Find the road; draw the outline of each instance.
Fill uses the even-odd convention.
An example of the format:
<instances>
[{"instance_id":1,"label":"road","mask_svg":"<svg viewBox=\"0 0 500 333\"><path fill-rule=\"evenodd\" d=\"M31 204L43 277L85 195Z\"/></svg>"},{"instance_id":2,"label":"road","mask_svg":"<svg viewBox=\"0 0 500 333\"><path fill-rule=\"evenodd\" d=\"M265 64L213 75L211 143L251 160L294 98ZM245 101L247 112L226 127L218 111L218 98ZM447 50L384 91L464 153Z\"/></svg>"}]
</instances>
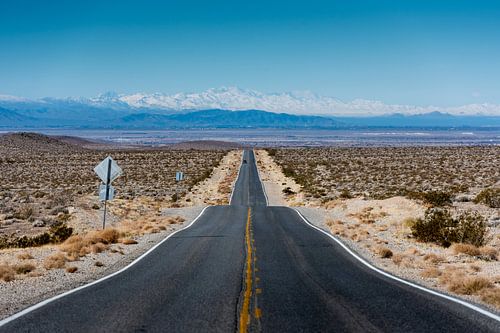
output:
<instances>
[{"instance_id":1,"label":"road","mask_svg":"<svg viewBox=\"0 0 500 333\"><path fill-rule=\"evenodd\" d=\"M209 207L192 226L174 235L129 269L104 281L57 299L2 326L0 332L258 332L500 332L499 322L461 305L406 285L375 272L359 262L329 237L308 226L293 209L282 207L268 207L252 152L245 151L230 206Z\"/></svg>"}]
</instances>

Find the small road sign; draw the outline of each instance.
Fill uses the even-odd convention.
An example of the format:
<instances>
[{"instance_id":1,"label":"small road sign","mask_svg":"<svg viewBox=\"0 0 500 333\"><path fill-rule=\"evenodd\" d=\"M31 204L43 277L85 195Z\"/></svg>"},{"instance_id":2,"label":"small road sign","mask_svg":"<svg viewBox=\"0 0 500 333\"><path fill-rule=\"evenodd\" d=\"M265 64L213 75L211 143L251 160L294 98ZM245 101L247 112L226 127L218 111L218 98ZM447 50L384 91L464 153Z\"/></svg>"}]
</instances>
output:
<instances>
[{"instance_id":1,"label":"small road sign","mask_svg":"<svg viewBox=\"0 0 500 333\"><path fill-rule=\"evenodd\" d=\"M176 181L180 181L184 180L184 176L183 172L177 171L176 174Z\"/></svg>"},{"instance_id":2,"label":"small road sign","mask_svg":"<svg viewBox=\"0 0 500 333\"><path fill-rule=\"evenodd\" d=\"M111 182L116 179L116 178L122 174L122 170L113 159L109 156L108 156L100 163L94 168L94 170L101 180L106 184ZM109 171L109 176L108 174Z\"/></svg>"},{"instance_id":3,"label":"small road sign","mask_svg":"<svg viewBox=\"0 0 500 333\"><path fill-rule=\"evenodd\" d=\"M103 229L105 228L106 216L107 200L112 200L114 197L114 189L111 185L112 181L122 174L122 170L112 158L108 156L94 168L94 170L98 176L104 183L100 185L99 192L99 200L104 201L103 224Z\"/></svg>"},{"instance_id":4,"label":"small road sign","mask_svg":"<svg viewBox=\"0 0 500 333\"><path fill-rule=\"evenodd\" d=\"M107 190L107 186L104 184L100 184L99 189L99 200L101 201L112 200L114 197L115 188L111 185L109 185L109 190Z\"/></svg>"}]
</instances>

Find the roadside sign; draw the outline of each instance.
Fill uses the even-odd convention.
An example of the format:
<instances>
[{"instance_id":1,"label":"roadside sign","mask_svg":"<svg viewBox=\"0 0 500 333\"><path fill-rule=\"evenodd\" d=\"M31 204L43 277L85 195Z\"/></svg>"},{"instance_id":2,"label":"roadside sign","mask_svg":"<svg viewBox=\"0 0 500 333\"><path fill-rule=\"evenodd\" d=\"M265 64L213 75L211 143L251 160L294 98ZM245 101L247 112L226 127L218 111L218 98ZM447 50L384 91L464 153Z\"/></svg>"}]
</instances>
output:
<instances>
[{"instance_id":1,"label":"roadside sign","mask_svg":"<svg viewBox=\"0 0 500 333\"><path fill-rule=\"evenodd\" d=\"M180 171L176 172L176 181L180 181L184 180L184 176L183 172L178 172Z\"/></svg>"},{"instance_id":2,"label":"roadside sign","mask_svg":"<svg viewBox=\"0 0 500 333\"><path fill-rule=\"evenodd\" d=\"M112 200L114 197L114 189L111 185L112 181L122 174L122 170L112 158L108 156L94 168L94 170L98 176L103 182L105 184L101 184L99 188L99 200L104 201L103 224L103 229L105 228L106 220L106 216L107 200Z\"/></svg>"},{"instance_id":3,"label":"roadside sign","mask_svg":"<svg viewBox=\"0 0 500 333\"><path fill-rule=\"evenodd\" d=\"M113 159L109 156L108 156L94 168L94 170L98 176L105 184L110 183L122 174L122 170ZM110 160L111 162L111 167L108 171ZM108 172L109 170L109 180L108 177Z\"/></svg>"},{"instance_id":4,"label":"roadside sign","mask_svg":"<svg viewBox=\"0 0 500 333\"><path fill-rule=\"evenodd\" d=\"M102 201L111 200L114 198L115 190L113 186L112 185L108 185L109 187L109 191L107 191L107 185L103 184L102 183L99 187L99 200ZM108 193L107 196L106 198L106 193Z\"/></svg>"}]
</instances>

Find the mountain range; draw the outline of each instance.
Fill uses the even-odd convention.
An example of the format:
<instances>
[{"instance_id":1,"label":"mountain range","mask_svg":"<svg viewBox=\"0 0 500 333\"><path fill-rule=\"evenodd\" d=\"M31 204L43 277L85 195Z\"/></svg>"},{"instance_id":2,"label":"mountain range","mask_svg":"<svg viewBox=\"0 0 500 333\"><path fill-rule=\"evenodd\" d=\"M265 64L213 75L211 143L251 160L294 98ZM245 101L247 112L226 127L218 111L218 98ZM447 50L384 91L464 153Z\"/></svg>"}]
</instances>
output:
<instances>
[{"instance_id":1,"label":"mountain range","mask_svg":"<svg viewBox=\"0 0 500 333\"><path fill-rule=\"evenodd\" d=\"M271 94L231 87L212 89L199 93L156 94L126 94L106 93L94 98L52 98L30 99L4 95L0 95L0 127L7 128L52 127L103 128L199 128L203 127L230 128L260 127L291 128L314 128L379 127L459 127L463 126L486 127L500 127L500 106L489 104L476 104L452 108L424 107L397 105L388 105L378 101L356 100L346 103L330 97L319 96L308 92Z\"/></svg>"}]
</instances>

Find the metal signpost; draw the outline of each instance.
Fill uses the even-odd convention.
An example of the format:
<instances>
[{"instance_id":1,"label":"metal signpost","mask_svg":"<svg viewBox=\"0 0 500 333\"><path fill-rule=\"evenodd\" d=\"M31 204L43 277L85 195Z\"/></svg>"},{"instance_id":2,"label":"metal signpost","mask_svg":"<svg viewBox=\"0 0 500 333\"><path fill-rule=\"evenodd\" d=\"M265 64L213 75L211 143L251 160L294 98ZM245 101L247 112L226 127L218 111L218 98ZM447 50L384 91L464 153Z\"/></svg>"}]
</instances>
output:
<instances>
[{"instance_id":1,"label":"metal signpost","mask_svg":"<svg viewBox=\"0 0 500 333\"><path fill-rule=\"evenodd\" d=\"M106 158L94 168L94 170L98 176L103 182L99 188L99 200L104 201L103 225L103 229L105 228L106 218L107 200L112 200L114 197L114 188L110 183L122 174L122 170L112 158L109 156Z\"/></svg>"}]
</instances>

